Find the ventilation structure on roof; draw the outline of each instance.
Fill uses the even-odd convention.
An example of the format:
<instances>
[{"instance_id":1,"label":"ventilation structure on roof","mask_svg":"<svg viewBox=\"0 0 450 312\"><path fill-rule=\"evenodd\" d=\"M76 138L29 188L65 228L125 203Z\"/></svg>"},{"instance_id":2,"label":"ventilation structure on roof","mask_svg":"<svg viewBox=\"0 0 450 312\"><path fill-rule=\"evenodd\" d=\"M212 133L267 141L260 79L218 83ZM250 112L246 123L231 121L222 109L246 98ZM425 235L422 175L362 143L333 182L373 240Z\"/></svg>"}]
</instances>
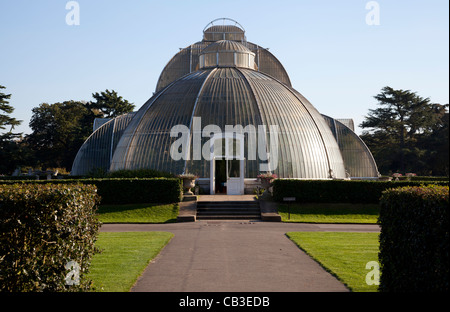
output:
<instances>
[{"instance_id":1,"label":"ventilation structure on roof","mask_svg":"<svg viewBox=\"0 0 450 312\"><path fill-rule=\"evenodd\" d=\"M210 45L201 52L199 62L200 69L216 67L235 67L256 69L255 58L255 54L246 47L238 42L225 40L221 40Z\"/></svg>"},{"instance_id":2,"label":"ventilation structure on roof","mask_svg":"<svg viewBox=\"0 0 450 312\"><path fill-rule=\"evenodd\" d=\"M229 40L245 42L246 41L245 32L244 28L236 21L228 18L219 18L209 23L205 28L203 32L203 41L212 42L222 40Z\"/></svg>"}]
</instances>

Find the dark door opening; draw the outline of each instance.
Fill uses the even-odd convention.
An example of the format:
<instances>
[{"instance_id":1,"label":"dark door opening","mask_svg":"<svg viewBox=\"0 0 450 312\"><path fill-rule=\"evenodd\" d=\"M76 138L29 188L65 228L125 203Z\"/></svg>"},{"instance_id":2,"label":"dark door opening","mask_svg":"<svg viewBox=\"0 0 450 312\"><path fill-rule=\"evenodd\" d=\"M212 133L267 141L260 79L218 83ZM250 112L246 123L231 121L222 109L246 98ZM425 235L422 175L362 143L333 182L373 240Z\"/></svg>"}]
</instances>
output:
<instances>
[{"instance_id":1,"label":"dark door opening","mask_svg":"<svg viewBox=\"0 0 450 312\"><path fill-rule=\"evenodd\" d=\"M215 193L218 194L225 194L227 193L226 184L227 180L226 165L226 160L222 159L216 159L215 162Z\"/></svg>"}]
</instances>

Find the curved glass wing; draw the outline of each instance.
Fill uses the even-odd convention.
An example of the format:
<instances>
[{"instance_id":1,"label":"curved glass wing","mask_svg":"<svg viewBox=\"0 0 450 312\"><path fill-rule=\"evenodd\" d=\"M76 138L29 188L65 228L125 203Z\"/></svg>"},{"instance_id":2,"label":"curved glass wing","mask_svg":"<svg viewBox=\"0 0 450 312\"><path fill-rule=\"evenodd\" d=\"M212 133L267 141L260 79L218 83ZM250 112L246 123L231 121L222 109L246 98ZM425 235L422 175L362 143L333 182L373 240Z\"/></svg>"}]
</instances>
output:
<instances>
[{"instance_id":1,"label":"curved glass wing","mask_svg":"<svg viewBox=\"0 0 450 312\"><path fill-rule=\"evenodd\" d=\"M359 136L347 126L343 123L336 119L323 115L337 141L343 157L346 171L348 176L352 178L369 178L378 177L379 175L376 163L369 149Z\"/></svg>"},{"instance_id":2,"label":"curved glass wing","mask_svg":"<svg viewBox=\"0 0 450 312\"><path fill-rule=\"evenodd\" d=\"M85 175L95 170L100 170L107 172L109 169L113 153L121 136L133 117L135 113L128 113L114 118L99 126L97 124L97 128L84 143L81 147L76 156L72 168L71 175Z\"/></svg>"},{"instance_id":3,"label":"curved glass wing","mask_svg":"<svg viewBox=\"0 0 450 312\"><path fill-rule=\"evenodd\" d=\"M275 173L282 178L307 178L311 179L338 178L345 178L345 172L338 146L329 128L321 116L308 101L283 84L260 72L242 69L242 72L251 86L259 106L259 110L264 124L269 125L278 125L280 133L279 138L280 153L278 167Z\"/></svg>"}]
</instances>

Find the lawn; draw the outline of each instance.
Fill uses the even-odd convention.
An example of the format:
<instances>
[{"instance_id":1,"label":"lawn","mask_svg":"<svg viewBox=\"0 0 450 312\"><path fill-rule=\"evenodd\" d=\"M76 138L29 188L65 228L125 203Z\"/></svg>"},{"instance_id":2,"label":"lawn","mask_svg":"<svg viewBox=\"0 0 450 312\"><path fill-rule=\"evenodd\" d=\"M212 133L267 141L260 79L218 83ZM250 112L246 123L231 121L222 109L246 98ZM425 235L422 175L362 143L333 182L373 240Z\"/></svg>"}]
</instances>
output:
<instances>
[{"instance_id":1,"label":"lawn","mask_svg":"<svg viewBox=\"0 0 450 312\"><path fill-rule=\"evenodd\" d=\"M142 273L152 259L156 257L164 246L168 243L173 236L173 233L163 232L101 232L95 245L103 252L94 255L91 264L90 272L87 277L93 281L94 291L101 292L128 292Z\"/></svg>"},{"instance_id":2,"label":"lawn","mask_svg":"<svg viewBox=\"0 0 450 312\"><path fill-rule=\"evenodd\" d=\"M376 292L378 286L374 285L368 285L366 282L366 275L371 272L374 268L366 269L366 264L371 261L378 262L379 242L379 233L360 233L338 232L290 232L285 234L303 250L320 264L328 271L335 276L348 287L351 291L358 292Z\"/></svg>"},{"instance_id":3,"label":"lawn","mask_svg":"<svg viewBox=\"0 0 450 312\"><path fill-rule=\"evenodd\" d=\"M294 203L290 205L282 204L278 205L278 212L281 216L283 222L325 223L353 223L376 224L379 214L379 204L366 204L336 203L314 203L302 204Z\"/></svg>"},{"instance_id":4,"label":"lawn","mask_svg":"<svg viewBox=\"0 0 450 312\"><path fill-rule=\"evenodd\" d=\"M139 204L117 205L100 205L98 211L98 218L103 224L110 223L162 223L175 222L178 215L179 209L178 202L173 204Z\"/></svg>"}]
</instances>

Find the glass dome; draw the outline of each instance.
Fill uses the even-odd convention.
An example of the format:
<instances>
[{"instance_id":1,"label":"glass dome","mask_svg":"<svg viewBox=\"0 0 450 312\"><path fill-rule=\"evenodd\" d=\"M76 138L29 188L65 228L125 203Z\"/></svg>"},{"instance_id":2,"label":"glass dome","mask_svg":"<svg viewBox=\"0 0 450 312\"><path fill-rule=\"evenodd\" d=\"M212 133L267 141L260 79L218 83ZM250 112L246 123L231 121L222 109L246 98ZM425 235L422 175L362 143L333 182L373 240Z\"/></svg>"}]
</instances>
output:
<instances>
[{"instance_id":1,"label":"glass dome","mask_svg":"<svg viewBox=\"0 0 450 312\"><path fill-rule=\"evenodd\" d=\"M340 121L321 114L305 97L293 88L281 63L266 50L256 45L240 40L208 39L212 41L202 41L180 51L163 70L158 83L157 91L137 112L118 117L103 124L98 122L98 127L81 148L74 162L72 174L81 175L98 168L110 171L147 168L178 174L189 172L211 181L211 189L221 161L226 161L228 183L236 178L255 179L260 173L269 171L281 178L308 179L322 179L358 177L378 177L378 171L370 151L351 128L352 120ZM205 28L204 34L220 33L227 29L224 25L212 25ZM244 33L240 25L230 25L237 28ZM237 167L241 172L233 172Z\"/></svg>"},{"instance_id":2,"label":"glass dome","mask_svg":"<svg viewBox=\"0 0 450 312\"><path fill-rule=\"evenodd\" d=\"M288 86L291 86L290 79L285 69L279 60L267 49L257 44L247 41L244 28L237 22L228 18L221 18L213 21L208 24L203 31L203 40L192 44L182 49L171 58L161 73L156 86L156 93L167 87L171 83L187 74L191 73L200 69L199 60L200 53L207 47L215 42L223 40L238 42L249 49L255 55L254 59L256 64L256 69L275 78Z\"/></svg>"},{"instance_id":3,"label":"glass dome","mask_svg":"<svg viewBox=\"0 0 450 312\"><path fill-rule=\"evenodd\" d=\"M345 169L338 145L329 127L321 115L307 100L301 99L288 87L267 75L248 68L226 67L218 67L197 71L178 80L157 94L138 111L119 141L111 163L111 170L148 168L175 173L191 172L205 178L210 177L210 163L204 159L195 159L193 143L194 130L193 123L194 117L201 121L200 129L212 124L223 131L226 127L239 125L244 129L256 130L260 126L266 126L264 133L256 133L266 142L271 141L270 125L276 125L278 129L278 159L272 172L283 178L325 179L333 177L345 179ZM250 131L241 131L244 137L245 178L256 178L260 172L261 161L248 152L257 150L260 138ZM171 129L181 125L189 129L190 138L188 144L191 149L190 154L183 160L174 160L170 152L178 137L171 137ZM201 137L200 147L207 144L211 137Z\"/></svg>"}]
</instances>

